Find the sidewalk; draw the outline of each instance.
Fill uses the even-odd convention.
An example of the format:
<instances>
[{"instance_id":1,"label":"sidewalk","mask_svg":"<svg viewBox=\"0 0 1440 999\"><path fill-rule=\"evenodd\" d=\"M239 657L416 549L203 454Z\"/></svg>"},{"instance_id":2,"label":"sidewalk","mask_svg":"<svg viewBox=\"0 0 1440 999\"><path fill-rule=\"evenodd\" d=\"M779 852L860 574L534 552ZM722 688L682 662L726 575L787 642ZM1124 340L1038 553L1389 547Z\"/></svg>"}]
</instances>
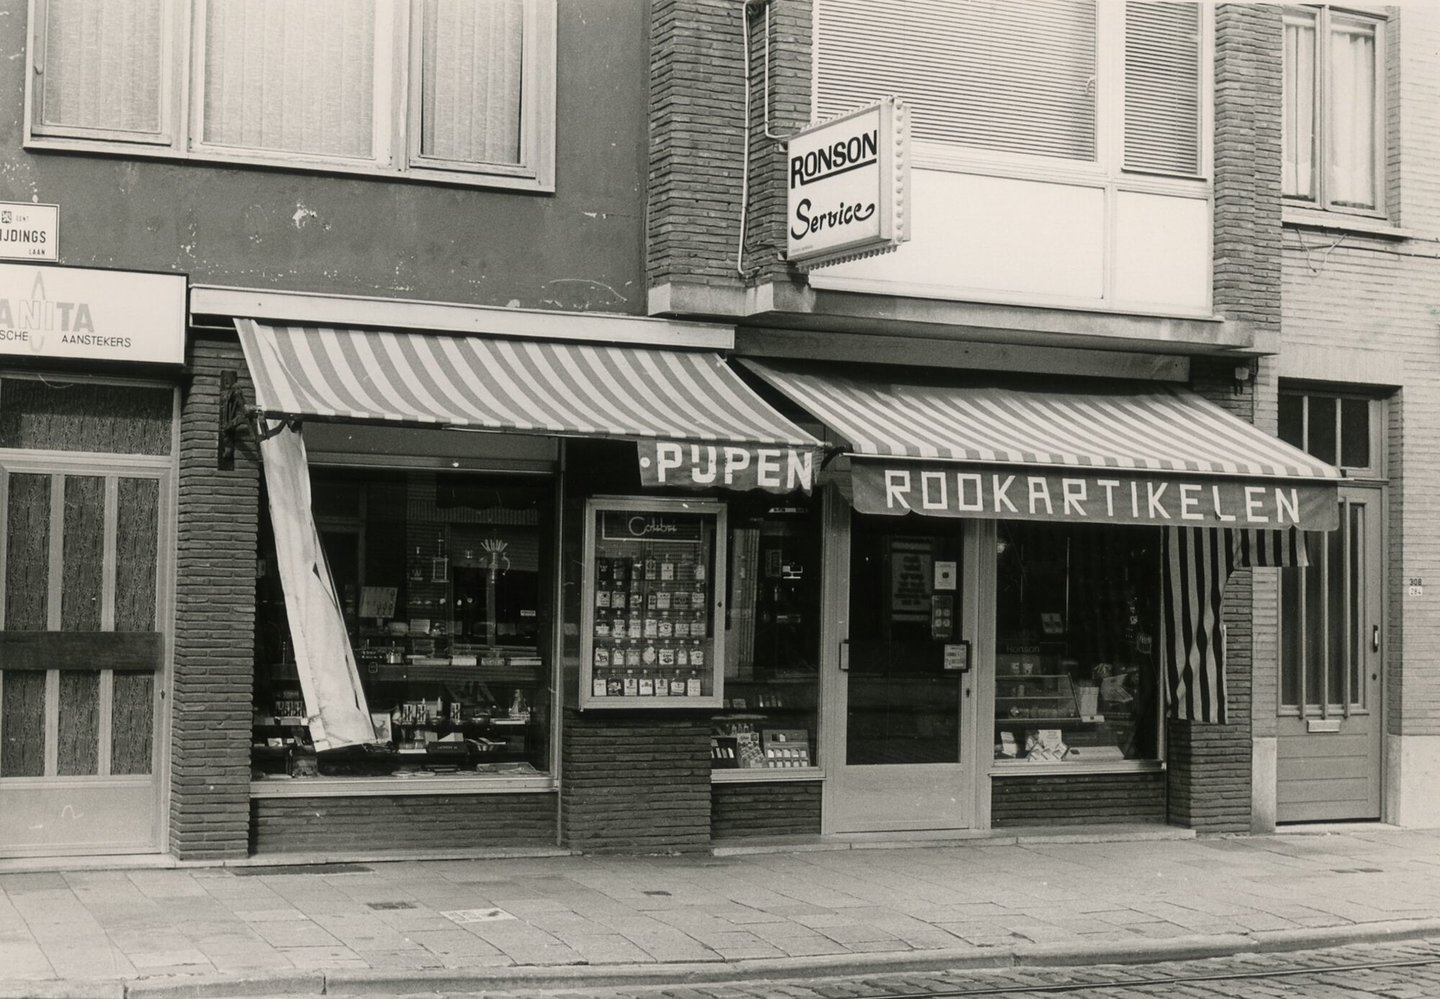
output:
<instances>
[{"instance_id":1,"label":"sidewalk","mask_svg":"<svg viewBox=\"0 0 1440 999\"><path fill-rule=\"evenodd\" d=\"M0 873L0 996L194 996L353 993L533 985L721 979L940 967L1165 959L1320 946L1367 939L1440 936L1440 830L1408 831L1370 826L1256 837L1190 838L1015 836L935 846L641 858L583 857L378 862L297 867L199 867Z\"/></svg>"}]
</instances>

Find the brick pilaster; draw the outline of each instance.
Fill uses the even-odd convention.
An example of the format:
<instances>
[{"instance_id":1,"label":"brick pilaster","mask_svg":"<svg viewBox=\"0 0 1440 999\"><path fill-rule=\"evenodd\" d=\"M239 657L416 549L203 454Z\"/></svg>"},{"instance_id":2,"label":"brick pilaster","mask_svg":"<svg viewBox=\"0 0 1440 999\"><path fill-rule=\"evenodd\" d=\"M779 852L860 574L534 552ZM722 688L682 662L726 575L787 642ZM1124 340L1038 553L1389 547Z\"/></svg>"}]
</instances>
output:
<instances>
[{"instance_id":1,"label":"brick pilaster","mask_svg":"<svg viewBox=\"0 0 1440 999\"><path fill-rule=\"evenodd\" d=\"M190 361L193 377L182 401L178 504L174 678L172 699L170 850L183 860L244 856L248 843L251 716L258 498L258 457L253 439L242 438L233 471L219 471L216 458L220 371L236 370L248 400L254 401L237 339L202 335L191 338Z\"/></svg>"}]
</instances>

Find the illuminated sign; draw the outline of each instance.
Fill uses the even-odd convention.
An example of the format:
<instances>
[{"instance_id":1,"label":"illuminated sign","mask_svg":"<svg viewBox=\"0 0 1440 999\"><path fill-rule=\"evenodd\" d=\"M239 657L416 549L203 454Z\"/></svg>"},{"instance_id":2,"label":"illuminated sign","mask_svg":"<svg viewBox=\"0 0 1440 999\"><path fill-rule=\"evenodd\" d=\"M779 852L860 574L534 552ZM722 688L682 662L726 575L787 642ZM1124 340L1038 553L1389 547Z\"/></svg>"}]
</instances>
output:
<instances>
[{"instance_id":1,"label":"illuminated sign","mask_svg":"<svg viewBox=\"0 0 1440 999\"><path fill-rule=\"evenodd\" d=\"M0 263L0 355L183 364L187 282L184 275Z\"/></svg>"},{"instance_id":2,"label":"illuminated sign","mask_svg":"<svg viewBox=\"0 0 1440 999\"><path fill-rule=\"evenodd\" d=\"M802 270L892 251L908 238L909 139L907 106L893 97L803 129L787 143L787 260Z\"/></svg>"}]
</instances>

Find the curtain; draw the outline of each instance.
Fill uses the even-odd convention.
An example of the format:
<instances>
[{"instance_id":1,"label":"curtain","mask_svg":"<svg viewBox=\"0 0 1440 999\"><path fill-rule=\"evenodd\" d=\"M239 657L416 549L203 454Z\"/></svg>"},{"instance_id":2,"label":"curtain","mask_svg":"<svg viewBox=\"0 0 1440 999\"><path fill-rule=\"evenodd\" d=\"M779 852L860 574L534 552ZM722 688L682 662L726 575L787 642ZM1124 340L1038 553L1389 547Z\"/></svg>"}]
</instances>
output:
<instances>
[{"instance_id":1,"label":"curtain","mask_svg":"<svg viewBox=\"0 0 1440 999\"><path fill-rule=\"evenodd\" d=\"M1315 30L1313 18L1307 22L1287 21L1284 26L1283 151L1283 194L1314 199L1315 85Z\"/></svg>"},{"instance_id":2,"label":"curtain","mask_svg":"<svg viewBox=\"0 0 1440 999\"><path fill-rule=\"evenodd\" d=\"M375 742L372 722L340 606L313 517L307 457L300 431L286 426L262 440L260 445L279 569L298 674L307 713L307 722L317 751Z\"/></svg>"},{"instance_id":3,"label":"curtain","mask_svg":"<svg viewBox=\"0 0 1440 999\"><path fill-rule=\"evenodd\" d=\"M1244 567L1308 567L1304 535L1298 530L1272 531L1219 528L1170 528L1165 529L1162 545L1162 599L1160 636L1169 717L1181 720L1225 724L1227 717L1224 665L1225 637L1221 614L1224 589L1233 570Z\"/></svg>"},{"instance_id":4,"label":"curtain","mask_svg":"<svg viewBox=\"0 0 1440 999\"><path fill-rule=\"evenodd\" d=\"M371 157L375 97L374 58L376 39L374 0L209 0L204 23L203 143L249 149L364 158Z\"/></svg>"},{"instance_id":5,"label":"curtain","mask_svg":"<svg viewBox=\"0 0 1440 999\"><path fill-rule=\"evenodd\" d=\"M1375 83L1375 35L1373 26L1343 23L1333 24L1330 34L1330 87L1327 123L1328 149L1327 180L1329 201L1358 207L1372 207L1375 203L1374 147L1376 98Z\"/></svg>"},{"instance_id":6,"label":"curtain","mask_svg":"<svg viewBox=\"0 0 1440 999\"><path fill-rule=\"evenodd\" d=\"M39 125L129 131L157 137L164 129L161 119L162 45L166 19L159 0L131 0L125 3L101 3L94 0L50 0L45 6L44 73L37 78L43 90Z\"/></svg>"},{"instance_id":7,"label":"curtain","mask_svg":"<svg viewBox=\"0 0 1440 999\"><path fill-rule=\"evenodd\" d=\"M516 164L520 159L523 24L524 0L426 0L423 10L421 85L421 155L455 162Z\"/></svg>"}]
</instances>

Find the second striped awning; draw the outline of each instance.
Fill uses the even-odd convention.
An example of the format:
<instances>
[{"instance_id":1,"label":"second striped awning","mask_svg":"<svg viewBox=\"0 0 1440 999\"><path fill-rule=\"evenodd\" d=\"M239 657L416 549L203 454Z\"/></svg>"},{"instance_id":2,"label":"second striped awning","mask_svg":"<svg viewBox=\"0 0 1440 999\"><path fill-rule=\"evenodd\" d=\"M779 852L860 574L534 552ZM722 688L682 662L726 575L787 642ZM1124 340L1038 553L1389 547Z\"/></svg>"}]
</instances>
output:
<instances>
[{"instance_id":1,"label":"second striped awning","mask_svg":"<svg viewBox=\"0 0 1440 999\"><path fill-rule=\"evenodd\" d=\"M708 443L813 448L819 443L769 406L713 353L649 348L328 327L276 326L242 318L236 321L261 416L367 421L635 440L673 439Z\"/></svg>"},{"instance_id":2,"label":"second striped awning","mask_svg":"<svg viewBox=\"0 0 1440 999\"><path fill-rule=\"evenodd\" d=\"M853 503L860 512L1192 526L1327 529L1335 527L1339 470L1267 434L1190 391L1164 384L1087 381L1083 388L1052 389L1029 382L945 383L920 376L902 381L836 368L746 359L746 366L842 436L851 445Z\"/></svg>"}]
</instances>

